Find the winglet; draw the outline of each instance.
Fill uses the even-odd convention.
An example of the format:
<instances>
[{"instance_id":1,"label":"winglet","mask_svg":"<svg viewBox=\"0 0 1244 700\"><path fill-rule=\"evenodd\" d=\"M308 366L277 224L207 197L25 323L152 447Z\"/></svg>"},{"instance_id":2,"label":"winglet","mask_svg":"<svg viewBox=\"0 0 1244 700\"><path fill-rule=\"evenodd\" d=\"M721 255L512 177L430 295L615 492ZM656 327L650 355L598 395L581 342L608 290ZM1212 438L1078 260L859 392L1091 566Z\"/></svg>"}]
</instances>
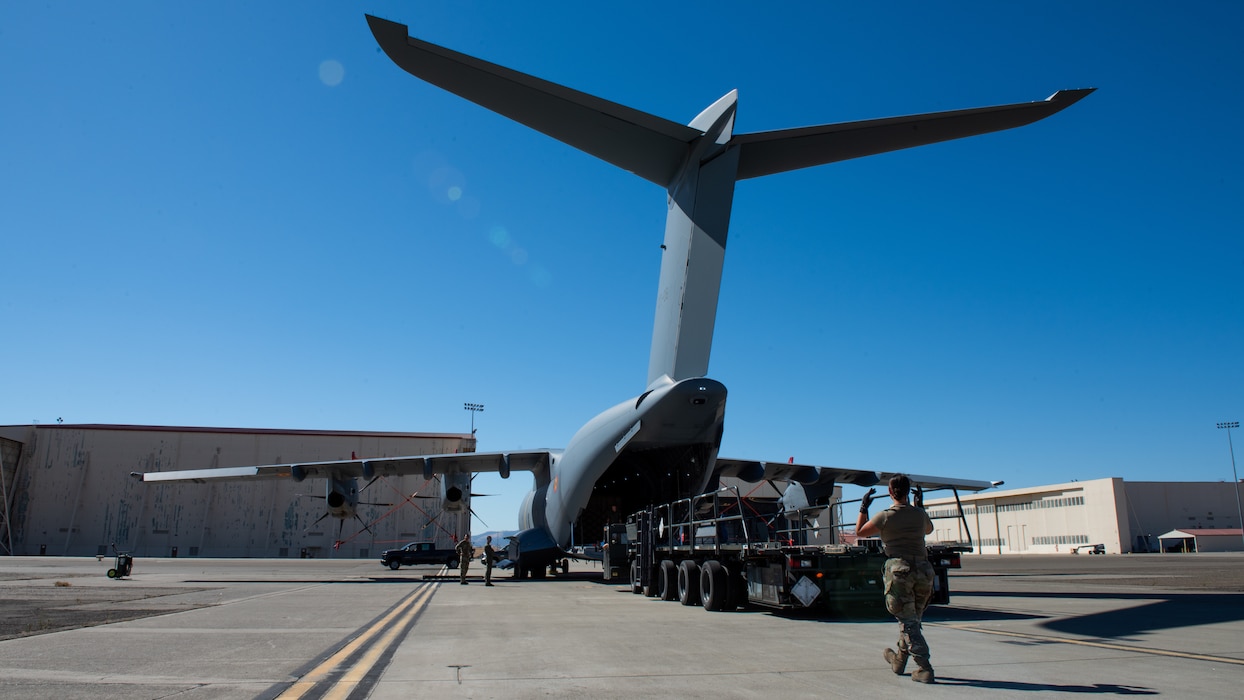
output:
<instances>
[{"instance_id":1,"label":"winglet","mask_svg":"<svg viewBox=\"0 0 1244 700\"><path fill-rule=\"evenodd\" d=\"M1084 88L1078 89L1059 90L1045 100L1046 102L1059 103L1064 108L1076 103L1096 90L1098 88Z\"/></svg>"}]
</instances>

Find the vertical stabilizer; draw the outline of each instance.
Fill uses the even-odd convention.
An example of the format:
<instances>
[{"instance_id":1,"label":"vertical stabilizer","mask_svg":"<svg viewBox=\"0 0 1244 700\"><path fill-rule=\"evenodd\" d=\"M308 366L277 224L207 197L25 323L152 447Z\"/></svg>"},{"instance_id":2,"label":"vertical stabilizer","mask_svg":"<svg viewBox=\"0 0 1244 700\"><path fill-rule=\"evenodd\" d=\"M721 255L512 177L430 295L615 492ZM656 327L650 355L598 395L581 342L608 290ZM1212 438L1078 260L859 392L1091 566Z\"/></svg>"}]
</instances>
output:
<instances>
[{"instance_id":1,"label":"vertical stabilizer","mask_svg":"<svg viewBox=\"0 0 1244 700\"><path fill-rule=\"evenodd\" d=\"M738 163L738 150L730 145L737 106L737 91L732 91L699 115L689 126L703 133L692 145L689 156L668 189L668 209L648 376L649 388L664 378L676 381L687 378L703 376L707 373Z\"/></svg>"},{"instance_id":2,"label":"vertical stabilizer","mask_svg":"<svg viewBox=\"0 0 1244 700\"><path fill-rule=\"evenodd\" d=\"M732 90L686 126L410 37L404 25L370 16L366 18L379 45L398 66L415 76L667 188L668 212L648 376L649 389L663 382L703 376L707 373L735 181L1027 125L1060 111L1091 93L1092 89L1060 91L1043 101L734 135L737 93Z\"/></svg>"}]
</instances>

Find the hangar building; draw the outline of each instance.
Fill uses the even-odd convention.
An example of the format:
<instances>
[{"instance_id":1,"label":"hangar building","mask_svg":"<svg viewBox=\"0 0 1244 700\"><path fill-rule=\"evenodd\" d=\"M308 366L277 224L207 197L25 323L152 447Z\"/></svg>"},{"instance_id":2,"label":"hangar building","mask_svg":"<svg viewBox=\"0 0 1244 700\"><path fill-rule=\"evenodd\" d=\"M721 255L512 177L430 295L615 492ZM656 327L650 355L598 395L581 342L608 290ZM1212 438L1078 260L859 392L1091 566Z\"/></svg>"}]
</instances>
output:
<instances>
[{"instance_id":1,"label":"hangar building","mask_svg":"<svg viewBox=\"0 0 1244 700\"><path fill-rule=\"evenodd\" d=\"M1170 530L1209 529L1234 531L1237 537L1217 540L1218 551L1244 551L1244 543L1233 482L1127 482L1117 477L1002 491L987 491L960 497L977 554L1050 554L1086 551L1094 545L1103 545L1106 553L1173 551L1173 547L1162 547ZM927 498L926 507L936 527L931 540L963 542L966 538L953 498Z\"/></svg>"},{"instance_id":2,"label":"hangar building","mask_svg":"<svg viewBox=\"0 0 1244 700\"><path fill-rule=\"evenodd\" d=\"M470 434L448 434L56 424L0 426L0 554L91 556L110 553L110 544L139 556L368 558L412 540L429 540L449 549L460 528L470 527L460 512L439 517L439 499L407 498L416 493L438 496L439 486L417 475L380 479L360 493L360 507L357 514L370 525L370 533L358 522L325 517L325 479L308 479L300 484L284 479L206 484L145 484L129 475L134 472L323 461L352 458L474 452L476 439Z\"/></svg>"},{"instance_id":3,"label":"hangar building","mask_svg":"<svg viewBox=\"0 0 1244 700\"><path fill-rule=\"evenodd\" d=\"M324 480L261 480L207 484L145 484L129 476L133 472L306 462L368 457L473 452L476 440L469 434L400 433L59 424L0 426L0 555L107 556L112 543L139 556L368 558L412 540L434 540L439 547L452 548L452 538L469 527L462 513L440 514L438 498L407 498L413 494L439 496L439 486L417 475L381 479L361 493L359 513L371 532L357 522L324 518ZM1244 537L1230 537L1241 527L1231 482L1126 482L1118 477L967 495L960 497L977 554L1056 554L1101 544L1106 552L1244 550ZM931 540L966 541L953 498L929 498L926 503L936 528Z\"/></svg>"}]
</instances>

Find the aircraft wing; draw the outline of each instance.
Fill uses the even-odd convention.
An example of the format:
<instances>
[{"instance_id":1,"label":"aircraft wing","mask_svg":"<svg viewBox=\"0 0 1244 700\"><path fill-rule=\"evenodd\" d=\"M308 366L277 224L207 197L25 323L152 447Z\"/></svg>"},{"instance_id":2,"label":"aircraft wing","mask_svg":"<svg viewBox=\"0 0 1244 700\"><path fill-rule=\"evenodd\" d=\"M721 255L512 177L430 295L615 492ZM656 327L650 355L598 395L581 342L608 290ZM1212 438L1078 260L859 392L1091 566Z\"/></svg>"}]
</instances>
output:
<instances>
[{"instance_id":1,"label":"aircraft wing","mask_svg":"<svg viewBox=\"0 0 1244 700\"><path fill-rule=\"evenodd\" d=\"M974 480L906 473L914 486L920 486L926 492L951 489L962 491L978 492L993 487L993 482L989 481ZM879 482L885 485L891 477L900 473L898 472L878 472Z\"/></svg>"},{"instance_id":2,"label":"aircraft wing","mask_svg":"<svg viewBox=\"0 0 1244 700\"><path fill-rule=\"evenodd\" d=\"M716 464L717 476L736 477L749 482L758 482L764 480L792 481L807 485L832 483L857 485L866 487L884 483L897 472L883 472L835 467L724 458L718 458ZM952 488L963 491L981 491L992 487L993 482L945 477L907 474L914 485L918 485L927 491Z\"/></svg>"},{"instance_id":3,"label":"aircraft wing","mask_svg":"<svg viewBox=\"0 0 1244 700\"><path fill-rule=\"evenodd\" d=\"M266 479L290 478L299 482L307 478L352 477L398 476L420 474L427 480L439 474L460 473L497 472L507 479L511 471L539 472L547 469L559 451L539 449L522 451L470 453L392 457L256 466L231 467L142 473L136 472L131 474L145 482L172 482L185 481L201 483L259 478Z\"/></svg>"}]
</instances>

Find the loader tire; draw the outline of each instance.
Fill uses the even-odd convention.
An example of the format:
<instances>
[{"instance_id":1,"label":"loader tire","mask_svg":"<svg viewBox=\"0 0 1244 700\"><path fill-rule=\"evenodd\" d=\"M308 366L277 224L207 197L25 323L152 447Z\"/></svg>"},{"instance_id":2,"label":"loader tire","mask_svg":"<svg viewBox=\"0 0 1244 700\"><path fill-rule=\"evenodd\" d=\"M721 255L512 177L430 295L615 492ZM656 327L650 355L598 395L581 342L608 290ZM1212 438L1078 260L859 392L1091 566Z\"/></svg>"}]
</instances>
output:
<instances>
[{"instance_id":1,"label":"loader tire","mask_svg":"<svg viewBox=\"0 0 1244 700\"><path fill-rule=\"evenodd\" d=\"M678 566L671 560L662 560L660 567L660 588L659 592L660 598L664 601L672 601L678 598Z\"/></svg>"},{"instance_id":2,"label":"loader tire","mask_svg":"<svg viewBox=\"0 0 1244 700\"><path fill-rule=\"evenodd\" d=\"M700 585L699 587L700 567L696 562L688 559L683 561L679 564L677 581L678 585L678 598L680 603L685 606L694 606L699 604Z\"/></svg>"},{"instance_id":3,"label":"loader tire","mask_svg":"<svg viewBox=\"0 0 1244 700\"><path fill-rule=\"evenodd\" d=\"M700 582L700 596L704 609L711 611L721 611L725 609L728 596L728 587L727 572L720 562L715 560L706 561L701 569Z\"/></svg>"}]
</instances>

